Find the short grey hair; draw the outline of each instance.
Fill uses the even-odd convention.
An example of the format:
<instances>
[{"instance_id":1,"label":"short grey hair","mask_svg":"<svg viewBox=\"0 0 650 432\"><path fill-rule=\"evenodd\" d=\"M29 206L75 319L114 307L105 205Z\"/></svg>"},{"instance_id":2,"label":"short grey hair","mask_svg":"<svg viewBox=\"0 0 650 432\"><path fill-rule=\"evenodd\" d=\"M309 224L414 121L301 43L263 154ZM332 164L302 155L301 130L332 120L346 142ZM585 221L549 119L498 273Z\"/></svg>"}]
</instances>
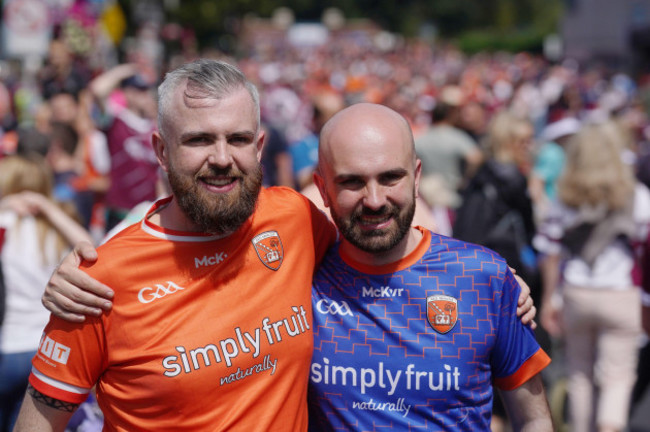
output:
<instances>
[{"instance_id":1,"label":"short grey hair","mask_svg":"<svg viewBox=\"0 0 650 432\"><path fill-rule=\"evenodd\" d=\"M201 59L186 64L166 74L165 78L158 88L158 128L161 134L165 137L166 116L173 114L168 112L174 92L181 84L187 82L187 86L184 95L189 98L196 99L202 99L209 98L220 99L243 87L249 92L255 106L258 128L260 123L260 109L259 94L256 88L237 67L222 61L206 59Z\"/></svg>"}]
</instances>

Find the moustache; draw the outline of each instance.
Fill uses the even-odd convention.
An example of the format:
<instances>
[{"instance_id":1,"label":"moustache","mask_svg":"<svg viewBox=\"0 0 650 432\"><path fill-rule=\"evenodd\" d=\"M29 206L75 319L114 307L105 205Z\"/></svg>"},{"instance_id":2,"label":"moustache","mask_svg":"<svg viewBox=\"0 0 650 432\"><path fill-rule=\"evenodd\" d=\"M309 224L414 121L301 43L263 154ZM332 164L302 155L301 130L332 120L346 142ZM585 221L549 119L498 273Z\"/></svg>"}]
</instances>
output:
<instances>
[{"instance_id":1,"label":"moustache","mask_svg":"<svg viewBox=\"0 0 650 432\"><path fill-rule=\"evenodd\" d=\"M396 206L392 205L385 205L377 209L373 209L363 206L355 211L353 215L354 219L360 219L361 217L368 216L374 217L381 216L395 216L399 214L399 210Z\"/></svg>"},{"instance_id":2,"label":"moustache","mask_svg":"<svg viewBox=\"0 0 650 432\"><path fill-rule=\"evenodd\" d=\"M209 168L201 171L196 174L197 179L201 178L210 177L233 177L240 178L245 176L239 169L233 167L225 168L209 167Z\"/></svg>"}]
</instances>

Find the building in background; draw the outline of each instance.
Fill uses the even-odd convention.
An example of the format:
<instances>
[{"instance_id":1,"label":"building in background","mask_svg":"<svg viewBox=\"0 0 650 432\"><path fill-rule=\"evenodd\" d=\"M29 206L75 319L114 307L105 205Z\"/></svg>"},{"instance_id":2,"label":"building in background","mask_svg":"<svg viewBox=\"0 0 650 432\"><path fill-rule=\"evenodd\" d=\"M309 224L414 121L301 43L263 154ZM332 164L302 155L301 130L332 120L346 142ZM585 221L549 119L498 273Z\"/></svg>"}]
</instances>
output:
<instances>
[{"instance_id":1,"label":"building in background","mask_svg":"<svg viewBox=\"0 0 650 432\"><path fill-rule=\"evenodd\" d=\"M573 58L581 62L587 62L593 60L601 61L611 66L624 68L634 72L642 72L650 63L650 0L566 0L564 17L561 23L560 32L562 36L564 57Z\"/></svg>"}]
</instances>

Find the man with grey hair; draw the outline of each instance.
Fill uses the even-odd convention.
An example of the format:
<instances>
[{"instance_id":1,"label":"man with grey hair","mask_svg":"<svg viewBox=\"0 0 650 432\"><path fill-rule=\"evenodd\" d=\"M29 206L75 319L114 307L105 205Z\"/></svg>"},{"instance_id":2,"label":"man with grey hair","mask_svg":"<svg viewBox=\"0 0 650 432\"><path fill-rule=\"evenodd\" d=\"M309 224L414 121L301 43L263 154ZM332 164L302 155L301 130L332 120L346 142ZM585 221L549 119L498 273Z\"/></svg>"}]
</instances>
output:
<instances>
[{"instance_id":1,"label":"man with grey hair","mask_svg":"<svg viewBox=\"0 0 650 432\"><path fill-rule=\"evenodd\" d=\"M17 425L16 431L62 431L79 403L83 402L94 386L105 418L105 430L151 431L206 430L306 430L308 369L313 345L310 285L315 266L335 238L335 230L324 215L299 193L287 188L262 189L260 163L264 134L260 129L258 93L237 68L218 61L198 60L168 74L159 91L159 130L152 138L159 164L168 175L173 195L155 203L142 221L122 231L97 250L98 261L81 263L82 272L117 291L111 311L79 325L53 316L43 334Z\"/></svg>"}]
</instances>

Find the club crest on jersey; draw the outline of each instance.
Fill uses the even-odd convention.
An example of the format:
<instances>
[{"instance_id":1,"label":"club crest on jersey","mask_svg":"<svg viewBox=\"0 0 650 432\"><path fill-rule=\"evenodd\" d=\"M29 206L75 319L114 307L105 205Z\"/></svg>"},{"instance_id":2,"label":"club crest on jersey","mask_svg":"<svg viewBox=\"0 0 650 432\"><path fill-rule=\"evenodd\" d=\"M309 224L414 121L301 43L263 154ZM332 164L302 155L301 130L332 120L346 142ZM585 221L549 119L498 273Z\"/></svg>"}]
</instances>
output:
<instances>
[{"instance_id":1,"label":"club crest on jersey","mask_svg":"<svg viewBox=\"0 0 650 432\"><path fill-rule=\"evenodd\" d=\"M259 258L265 266L274 271L279 269L283 260L283 248L282 243L278 234L276 231L267 231L256 236L251 240L254 247Z\"/></svg>"},{"instance_id":2,"label":"club crest on jersey","mask_svg":"<svg viewBox=\"0 0 650 432\"><path fill-rule=\"evenodd\" d=\"M435 295L427 297L427 318L429 323L435 331L444 334L452 330L456 324L458 319L458 314L457 299L453 297L444 295Z\"/></svg>"}]
</instances>

